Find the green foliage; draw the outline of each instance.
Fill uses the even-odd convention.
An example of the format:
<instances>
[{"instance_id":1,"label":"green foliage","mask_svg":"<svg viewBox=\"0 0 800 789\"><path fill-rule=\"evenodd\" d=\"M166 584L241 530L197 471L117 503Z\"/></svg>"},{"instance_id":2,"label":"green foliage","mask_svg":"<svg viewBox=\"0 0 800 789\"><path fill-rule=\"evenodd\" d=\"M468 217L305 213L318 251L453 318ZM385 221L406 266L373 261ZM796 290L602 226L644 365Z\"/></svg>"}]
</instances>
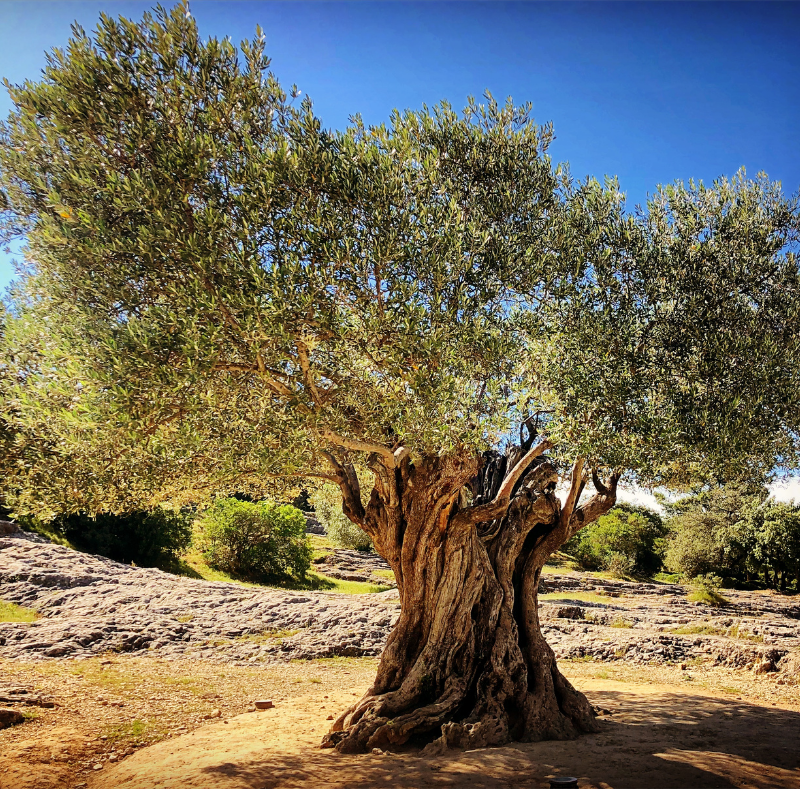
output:
<instances>
[{"instance_id":1,"label":"green foliage","mask_svg":"<svg viewBox=\"0 0 800 789\"><path fill-rule=\"evenodd\" d=\"M341 495L337 487L329 484L324 484L316 489L311 496L311 502L314 508L316 516L325 528L329 539L338 547L366 551L371 550L373 546L370 538L363 530L349 520L342 511L341 502Z\"/></svg>"},{"instance_id":2,"label":"green foliage","mask_svg":"<svg viewBox=\"0 0 800 789\"><path fill-rule=\"evenodd\" d=\"M78 550L103 555L116 561L149 567L165 565L177 560L178 556L191 542L191 519L182 513L157 508L151 511L142 511L120 514L103 513L93 516L82 513L62 515L45 524L37 524L36 519L29 516L20 519L22 527L34 530L53 533Z\"/></svg>"},{"instance_id":3,"label":"green foliage","mask_svg":"<svg viewBox=\"0 0 800 789\"><path fill-rule=\"evenodd\" d=\"M309 102L283 90L269 70L261 33L238 49L228 40L202 39L186 5L133 21L103 16L93 37L76 26L68 48L51 52L41 80L8 87L15 107L0 130L0 242L25 237L29 272L5 327L3 419L27 449L4 468L7 494L20 512L118 511L239 491L261 496L275 480L328 472L329 456L365 451L387 459L401 446L420 455L479 454L536 412L558 463L585 456L588 467L624 470L642 480L680 484L797 464L800 427L800 283L797 262L798 206L763 175L661 187L640 213L627 214L617 181L577 183L547 156L553 128L534 124L529 107L470 101L461 115L446 104L393 115L386 125L326 131Z\"/></svg>"},{"instance_id":4,"label":"green foliage","mask_svg":"<svg viewBox=\"0 0 800 789\"><path fill-rule=\"evenodd\" d=\"M572 555L584 569L605 569L620 577L634 573L653 575L659 568L666 530L659 515L646 508L622 503L579 532L565 545L564 550Z\"/></svg>"},{"instance_id":5,"label":"green foliage","mask_svg":"<svg viewBox=\"0 0 800 789\"><path fill-rule=\"evenodd\" d=\"M749 552L749 539L740 526L742 514L747 507L758 504L766 498L766 490L762 487L745 484L730 484L726 486L713 486L693 496L689 496L667 505L669 518L667 523L670 533L666 546L665 564L669 571L682 574L685 578L693 578L711 573L724 577L743 579Z\"/></svg>"},{"instance_id":6,"label":"green foliage","mask_svg":"<svg viewBox=\"0 0 800 789\"><path fill-rule=\"evenodd\" d=\"M764 573L766 583L777 589L785 590L788 583L794 582L796 590L800 592L800 504L794 502L786 503L769 499L761 503L752 502L743 512L739 525L740 539L748 548L747 567L753 571Z\"/></svg>"},{"instance_id":7,"label":"green foliage","mask_svg":"<svg viewBox=\"0 0 800 789\"><path fill-rule=\"evenodd\" d=\"M204 534L205 552L209 565L239 578L263 582L294 578L304 579L311 563L312 549L305 535L306 521L301 512L290 505L280 505L265 501L254 503L228 498L218 500L202 515L201 524Z\"/></svg>"},{"instance_id":8,"label":"green foliage","mask_svg":"<svg viewBox=\"0 0 800 789\"><path fill-rule=\"evenodd\" d=\"M765 584L784 590L791 583L800 591L800 504L779 502L767 497L766 487L749 484L731 484L724 486L716 486L668 505L670 535L667 541L666 564L669 569L690 578L718 576L736 582L749 582L763 575Z\"/></svg>"}]
</instances>

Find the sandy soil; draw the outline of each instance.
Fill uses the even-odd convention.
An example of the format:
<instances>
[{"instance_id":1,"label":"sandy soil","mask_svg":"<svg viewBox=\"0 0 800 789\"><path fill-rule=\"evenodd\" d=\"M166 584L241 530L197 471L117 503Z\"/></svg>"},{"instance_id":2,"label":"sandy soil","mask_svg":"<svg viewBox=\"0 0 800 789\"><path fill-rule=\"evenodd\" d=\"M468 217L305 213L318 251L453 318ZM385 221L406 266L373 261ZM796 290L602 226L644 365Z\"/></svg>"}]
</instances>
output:
<instances>
[{"instance_id":1,"label":"sandy soil","mask_svg":"<svg viewBox=\"0 0 800 789\"><path fill-rule=\"evenodd\" d=\"M366 688L375 670L375 660L359 659L304 662L268 668L240 668L199 662L193 665L121 656L108 665L97 661L50 662L37 664L0 663L0 678L50 693L60 706L36 711L37 719L0 733L0 788L5 789L151 789L155 788L252 789L331 787L546 787L552 775L577 775L582 787L616 788L735 787L739 788L800 787L800 687L777 685L776 677L718 668L683 671L675 667L628 667L595 663L562 663L565 673L600 707L612 714L603 716L603 732L568 743L548 742L423 758L416 752L351 757L317 748L333 716ZM277 707L269 711L246 712L259 697L274 698ZM220 718L207 718L219 709Z\"/></svg>"},{"instance_id":2,"label":"sandy soil","mask_svg":"<svg viewBox=\"0 0 800 789\"><path fill-rule=\"evenodd\" d=\"M319 738L326 728L326 713L347 702L347 691L306 696L285 709L246 714L186 736L147 748L90 783L92 789L140 789L181 787L203 789L283 789L317 787L478 787L549 786L548 777L574 774L582 787L649 787L800 787L797 746L800 737L800 713L791 710L761 707L664 685L636 686L611 680L586 680L580 683L593 702L611 711L601 733L569 743L538 743L460 753L427 759L415 753L345 756L318 749Z\"/></svg>"},{"instance_id":3,"label":"sandy soil","mask_svg":"<svg viewBox=\"0 0 800 789\"><path fill-rule=\"evenodd\" d=\"M86 786L89 776L160 740L171 742L182 734L204 728L252 709L254 699L271 698L282 709L313 689L328 687L368 686L375 673L377 660L339 658L294 662L274 666L242 667L204 661L172 661L116 655L84 660L56 660L29 662L0 660L0 686L23 686L56 702L55 708L20 707L29 718L24 724L0 731L0 789L78 789Z\"/></svg>"}]
</instances>

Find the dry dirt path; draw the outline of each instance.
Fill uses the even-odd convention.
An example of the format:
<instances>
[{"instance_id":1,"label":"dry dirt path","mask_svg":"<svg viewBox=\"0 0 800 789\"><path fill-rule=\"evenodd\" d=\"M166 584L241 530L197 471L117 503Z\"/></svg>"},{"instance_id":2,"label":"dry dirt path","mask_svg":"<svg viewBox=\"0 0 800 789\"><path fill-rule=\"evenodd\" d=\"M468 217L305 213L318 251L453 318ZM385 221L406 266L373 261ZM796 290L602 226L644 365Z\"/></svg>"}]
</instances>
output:
<instances>
[{"instance_id":1,"label":"dry dirt path","mask_svg":"<svg viewBox=\"0 0 800 789\"><path fill-rule=\"evenodd\" d=\"M303 789L330 787L421 789L429 787L547 787L552 776L576 775L580 786L601 789L661 789L719 787L743 789L800 788L800 708L763 706L667 685L638 685L610 680L578 679L575 683L588 694L591 701L607 710L601 733L567 743L548 742L446 754L440 757L422 757L418 752L348 756L318 749L319 741L327 726L326 715L345 706L363 687L306 695L284 708L244 714L181 737L151 746L90 780L89 789Z\"/></svg>"},{"instance_id":2,"label":"dry dirt path","mask_svg":"<svg viewBox=\"0 0 800 789\"><path fill-rule=\"evenodd\" d=\"M23 724L0 732L0 789L87 789L87 785L114 786L108 776L125 766L129 776L151 761L170 755L162 769L172 769L183 756L194 763L201 755L181 755L184 748L210 752L201 758L226 780L243 770L238 760L258 777L254 786L270 787L268 770L277 764L284 782L296 763L282 760L287 746L279 738L287 735L298 747L291 759L339 769L338 757L316 749L328 720L368 687L376 670L375 658L335 658L261 666L229 666L202 661L164 661L156 658L121 655L80 661L0 661L0 680L53 699L56 707L33 710L35 717ZM781 754L797 754L796 720L800 712L800 687L778 683L782 676L709 666L683 671L677 666L639 666L563 660L562 669L579 687L588 689L593 703L614 713L606 719L619 726L617 738L536 745L481 752L481 786L503 786L502 779L525 756L531 782L557 769L565 773L584 763L581 775L609 786L638 786L591 771L593 755L600 746L609 759L625 760L632 753L672 775L676 769L656 752L686 759L690 751L723 753L728 766L738 759L788 770L795 769ZM367 770L367 776L395 771L413 776L430 769L419 757L408 755L375 762L358 756L342 762L349 771L342 780L352 781L353 770ZM236 720L269 728L246 733L250 741L229 742L230 753L216 765L215 743ZM462 785L448 771L463 771L477 756L466 754L429 763L433 781L439 764L445 771L442 785ZM273 711L246 714L256 698L270 698L276 703ZM763 786L764 783L674 784L670 786ZM681 713L685 703L693 710L688 718ZM594 765L606 766L605 754ZM219 787L252 785L219 783ZM285 732L273 742L271 733ZM773 750L759 756L761 746ZM585 762L573 761L584 752ZM158 751L147 747L158 742Z\"/></svg>"}]
</instances>

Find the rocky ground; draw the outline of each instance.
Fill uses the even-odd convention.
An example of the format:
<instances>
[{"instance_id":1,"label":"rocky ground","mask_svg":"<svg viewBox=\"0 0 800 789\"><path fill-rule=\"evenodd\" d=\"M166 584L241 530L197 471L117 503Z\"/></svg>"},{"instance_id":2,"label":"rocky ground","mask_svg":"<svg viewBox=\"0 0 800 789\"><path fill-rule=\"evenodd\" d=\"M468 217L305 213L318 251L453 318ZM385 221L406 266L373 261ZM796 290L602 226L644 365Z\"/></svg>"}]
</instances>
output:
<instances>
[{"instance_id":1,"label":"rocky ground","mask_svg":"<svg viewBox=\"0 0 800 789\"><path fill-rule=\"evenodd\" d=\"M346 595L322 592L295 592L181 578L155 569L131 567L101 557L80 553L22 532L0 536L0 598L39 611L42 617L33 623L0 623L0 657L13 659L82 658L111 653L151 654L163 659L207 659L239 664L339 656L378 656L400 610L396 589L368 595ZM686 587L599 579L589 574L547 573L540 590L543 631L559 657L641 664L708 664L765 671L787 669L787 682L794 676L791 652L800 648L800 598L772 593L725 591L729 603L722 608L688 601ZM370 578L377 571L388 569L379 557L354 551L337 551L325 558L324 572Z\"/></svg>"},{"instance_id":2,"label":"rocky ground","mask_svg":"<svg viewBox=\"0 0 800 789\"><path fill-rule=\"evenodd\" d=\"M0 537L0 598L38 611L42 618L30 624L0 622L0 657L15 659L85 657L106 653L150 653L166 659L211 658L231 663L379 654L400 609L396 592L354 596L320 592L294 592L183 578L154 569L133 567L50 543L23 532Z\"/></svg>"},{"instance_id":3,"label":"rocky ground","mask_svg":"<svg viewBox=\"0 0 800 789\"><path fill-rule=\"evenodd\" d=\"M314 560L315 569L327 576L343 580L365 582L385 586L395 586L394 578L388 564L377 553L352 550L335 550Z\"/></svg>"},{"instance_id":4,"label":"rocky ground","mask_svg":"<svg viewBox=\"0 0 800 789\"><path fill-rule=\"evenodd\" d=\"M76 552L23 532L0 534L0 599L35 609L42 617L32 623L0 623L0 704L18 724L0 731L0 789L50 789L94 785L92 780L141 747L219 724L253 708L254 699L269 698L285 711L312 688L320 698L314 709L322 725L343 706L325 694L362 692L373 678L378 654L399 611L396 589L364 595L288 591L187 579ZM800 708L800 597L772 593L724 591L729 604L718 608L688 601L688 589L679 585L633 583L550 569L540 588L542 628L570 678L632 684L658 682L702 693L714 693L768 707ZM338 550L324 558L324 573L387 584L385 563L373 555Z\"/></svg>"}]
</instances>

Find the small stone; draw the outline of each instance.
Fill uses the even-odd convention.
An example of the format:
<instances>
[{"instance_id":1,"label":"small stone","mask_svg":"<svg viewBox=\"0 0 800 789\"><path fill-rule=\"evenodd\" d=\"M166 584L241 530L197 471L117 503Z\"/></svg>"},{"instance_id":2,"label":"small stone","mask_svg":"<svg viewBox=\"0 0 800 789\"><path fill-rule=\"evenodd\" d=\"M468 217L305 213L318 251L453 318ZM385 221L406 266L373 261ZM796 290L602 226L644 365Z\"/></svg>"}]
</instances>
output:
<instances>
[{"instance_id":1,"label":"small stone","mask_svg":"<svg viewBox=\"0 0 800 789\"><path fill-rule=\"evenodd\" d=\"M378 749L377 747L372 749L371 754L372 752L372 755L380 756L385 755L385 752L379 748Z\"/></svg>"},{"instance_id":2,"label":"small stone","mask_svg":"<svg viewBox=\"0 0 800 789\"><path fill-rule=\"evenodd\" d=\"M94 770L101 770L103 769L103 765L101 764L95 764L93 767Z\"/></svg>"},{"instance_id":3,"label":"small stone","mask_svg":"<svg viewBox=\"0 0 800 789\"><path fill-rule=\"evenodd\" d=\"M273 701L269 700L256 700L255 705L256 709L263 710L270 709L274 707Z\"/></svg>"},{"instance_id":4,"label":"small stone","mask_svg":"<svg viewBox=\"0 0 800 789\"><path fill-rule=\"evenodd\" d=\"M680 665L680 669L683 671L687 670L687 664L685 663L681 663Z\"/></svg>"},{"instance_id":5,"label":"small stone","mask_svg":"<svg viewBox=\"0 0 800 789\"><path fill-rule=\"evenodd\" d=\"M772 661L768 660L764 660L758 663L757 663L754 669L754 673L758 674L762 674L771 672L775 671L775 666Z\"/></svg>"},{"instance_id":6,"label":"small stone","mask_svg":"<svg viewBox=\"0 0 800 789\"><path fill-rule=\"evenodd\" d=\"M25 719L23 714L15 710L7 708L0 708L0 729L4 729L16 725L23 723Z\"/></svg>"},{"instance_id":7,"label":"small stone","mask_svg":"<svg viewBox=\"0 0 800 789\"><path fill-rule=\"evenodd\" d=\"M220 718L222 714L220 709L214 709L209 713L208 718Z\"/></svg>"},{"instance_id":8,"label":"small stone","mask_svg":"<svg viewBox=\"0 0 800 789\"><path fill-rule=\"evenodd\" d=\"M334 720L334 716L332 715L328 715L330 716L327 716L326 720Z\"/></svg>"}]
</instances>

